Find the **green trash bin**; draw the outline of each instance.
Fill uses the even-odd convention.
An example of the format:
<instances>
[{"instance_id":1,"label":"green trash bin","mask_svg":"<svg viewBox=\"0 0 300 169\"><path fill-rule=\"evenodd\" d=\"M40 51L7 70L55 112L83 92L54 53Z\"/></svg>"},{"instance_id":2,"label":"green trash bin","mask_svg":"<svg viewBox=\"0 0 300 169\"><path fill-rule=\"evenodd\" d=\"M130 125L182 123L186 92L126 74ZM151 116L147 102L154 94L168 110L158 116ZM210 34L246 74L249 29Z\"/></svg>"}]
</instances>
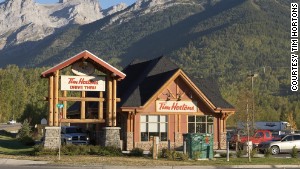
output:
<instances>
[{"instance_id":1,"label":"green trash bin","mask_svg":"<svg viewBox=\"0 0 300 169\"><path fill-rule=\"evenodd\" d=\"M184 134L183 137L186 142L186 147L187 153L191 159L212 159L213 157L213 134L195 133L186 133L188 134Z\"/></svg>"}]
</instances>

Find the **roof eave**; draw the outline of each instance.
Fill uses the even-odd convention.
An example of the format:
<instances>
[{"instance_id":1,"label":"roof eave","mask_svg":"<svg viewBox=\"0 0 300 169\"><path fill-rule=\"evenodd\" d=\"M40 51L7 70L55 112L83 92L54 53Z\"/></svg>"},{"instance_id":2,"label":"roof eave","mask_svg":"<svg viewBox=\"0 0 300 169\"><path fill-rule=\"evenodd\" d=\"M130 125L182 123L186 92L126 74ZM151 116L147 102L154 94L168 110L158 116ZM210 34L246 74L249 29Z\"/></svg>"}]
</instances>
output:
<instances>
[{"instance_id":1,"label":"roof eave","mask_svg":"<svg viewBox=\"0 0 300 169\"><path fill-rule=\"evenodd\" d=\"M45 78L48 77L55 72L55 71L60 70L71 65L73 63L83 58L86 59L90 58L92 60L102 66L108 70L117 77L117 79L121 80L125 78L126 76L125 74L114 67L96 56L90 52L86 50L68 59L53 67L45 71L41 74L41 78Z\"/></svg>"}]
</instances>

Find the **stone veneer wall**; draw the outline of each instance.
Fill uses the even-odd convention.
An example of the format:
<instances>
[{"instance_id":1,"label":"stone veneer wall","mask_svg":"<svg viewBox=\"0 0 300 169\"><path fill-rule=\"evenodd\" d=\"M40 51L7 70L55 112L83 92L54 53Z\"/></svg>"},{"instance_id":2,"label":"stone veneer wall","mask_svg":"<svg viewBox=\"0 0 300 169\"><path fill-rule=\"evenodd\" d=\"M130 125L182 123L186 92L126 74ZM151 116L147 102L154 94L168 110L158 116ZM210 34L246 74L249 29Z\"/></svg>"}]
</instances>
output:
<instances>
[{"instance_id":1,"label":"stone veneer wall","mask_svg":"<svg viewBox=\"0 0 300 169\"><path fill-rule=\"evenodd\" d=\"M107 146L120 147L121 149L120 140L120 129L122 128L118 127L104 127L103 130L103 140L102 144L103 146Z\"/></svg>"},{"instance_id":2,"label":"stone veneer wall","mask_svg":"<svg viewBox=\"0 0 300 169\"><path fill-rule=\"evenodd\" d=\"M180 133L176 132L175 135L175 142L170 142L170 149L183 150L183 137L182 133ZM152 147L153 143L152 141L149 141L145 142L136 142L134 145L134 147L143 149L144 150L150 150ZM160 142L159 143L159 150L163 149L164 148L168 148L168 141L162 141ZM131 150L128 147L128 142L127 145L127 150ZM131 139L130 138L127 134L127 139ZM132 136L133 138L133 135Z\"/></svg>"},{"instance_id":3,"label":"stone veneer wall","mask_svg":"<svg viewBox=\"0 0 300 169\"><path fill-rule=\"evenodd\" d=\"M176 149L183 150L183 133L181 133L175 132L175 139L174 148Z\"/></svg>"},{"instance_id":4,"label":"stone veneer wall","mask_svg":"<svg viewBox=\"0 0 300 169\"><path fill-rule=\"evenodd\" d=\"M153 142L151 141L147 142L139 142L135 143L135 148L140 148L146 151L150 151L151 147L152 149ZM159 142L158 148L160 152L163 148L168 148L168 142L164 142L166 141L162 142ZM171 142L171 148L172 150L174 146L174 142L173 145Z\"/></svg>"},{"instance_id":5,"label":"stone veneer wall","mask_svg":"<svg viewBox=\"0 0 300 169\"><path fill-rule=\"evenodd\" d=\"M219 146L219 142L214 142L213 149L221 149L225 150L226 148L226 140L227 142L226 132L223 132L220 136L220 148Z\"/></svg>"},{"instance_id":6,"label":"stone veneer wall","mask_svg":"<svg viewBox=\"0 0 300 169\"><path fill-rule=\"evenodd\" d=\"M127 136L126 139L126 149L128 150L132 150L134 147L134 133L132 132L127 132L126 135Z\"/></svg>"},{"instance_id":7,"label":"stone veneer wall","mask_svg":"<svg viewBox=\"0 0 300 169\"><path fill-rule=\"evenodd\" d=\"M220 149L226 149L226 145L227 139L226 132L223 132L221 135L221 145Z\"/></svg>"},{"instance_id":8,"label":"stone veneer wall","mask_svg":"<svg viewBox=\"0 0 300 169\"><path fill-rule=\"evenodd\" d=\"M58 149L61 143L60 136L61 132L61 128L59 127L45 127L45 135L44 144L44 148L53 149Z\"/></svg>"}]
</instances>

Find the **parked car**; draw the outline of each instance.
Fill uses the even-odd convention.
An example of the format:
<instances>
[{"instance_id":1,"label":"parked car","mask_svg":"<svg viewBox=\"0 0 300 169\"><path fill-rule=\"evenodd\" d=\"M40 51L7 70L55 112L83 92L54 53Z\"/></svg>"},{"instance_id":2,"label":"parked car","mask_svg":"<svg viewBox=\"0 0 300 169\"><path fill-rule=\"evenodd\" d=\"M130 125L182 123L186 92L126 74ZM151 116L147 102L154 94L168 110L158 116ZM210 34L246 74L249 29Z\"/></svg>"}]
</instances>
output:
<instances>
[{"instance_id":1,"label":"parked car","mask_svg":"<svg viewBox=\"0 0 300 169\"><path fill-rule=\"evenodd\" d=\"M16 121L12 119L8 121L7 124L16 124Z\"/></svg>"},{"instance_id":2,"label":"parked car","mask_svg":"<svg viewBox=\"0 0 300 169\"><path fill-rule=\"evenodd\" d=\"M65 126L61 127L61 138L62 144L81 144L85 145L89 144L90 139L89 138L88 134L85 132L84 132L82 128L75 126Z\"/></svg>"},{"instance_id":3,"label":"parked car","mask_svg":"<svg viewBox=\"0 0 300 169\"><path fill-rule=\"evenodd\" d=\"M294 146L296 146L297 149L300 150L300 134L289 134L285 136L279 141L270 141L262 143L258 146L259 151L264 152L268 149L270 149L273 155L286 152L291 152Z\"/></svg>"},{"instance_id":4,"label":"parked car","mask_svg":"<svg viewBox=\"0 0 300 169\"><path fill-rule=\"evenodd\" d=\"M269 130L256 130L254 134L251 136L249 136L249 141L251 141L254 147L257 147L260 143L273 140L274 138ZM236 143L237 143L240 148L248 141L248 137L247 135L243 135L238 138L237 136L233 137L230 141L230 147L235 147Z\"/></svg>"}]
</instances>

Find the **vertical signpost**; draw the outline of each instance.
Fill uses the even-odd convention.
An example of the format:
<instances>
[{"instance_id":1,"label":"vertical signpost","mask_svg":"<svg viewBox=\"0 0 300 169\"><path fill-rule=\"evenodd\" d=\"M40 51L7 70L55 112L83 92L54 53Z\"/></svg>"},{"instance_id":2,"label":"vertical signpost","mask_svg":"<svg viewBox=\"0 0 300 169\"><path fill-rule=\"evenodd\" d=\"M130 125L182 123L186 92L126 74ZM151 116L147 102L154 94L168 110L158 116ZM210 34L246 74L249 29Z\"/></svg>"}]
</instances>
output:
<instances>
[{"instance_id":1,"label":"vertical signpost","mask_svg":"<svg viewBox=\"0 0 300 169\"><path fill-rule=\"evenodd\" d=\"M61 131L61 124L62 114L62 110L64 106L63 104L59 104L55 105L59 108L59 125ZM59 156L58 158L60 161L61 157L61 133L59 133L59 149L58 156Z\"/></svg>"}]
</instances>

